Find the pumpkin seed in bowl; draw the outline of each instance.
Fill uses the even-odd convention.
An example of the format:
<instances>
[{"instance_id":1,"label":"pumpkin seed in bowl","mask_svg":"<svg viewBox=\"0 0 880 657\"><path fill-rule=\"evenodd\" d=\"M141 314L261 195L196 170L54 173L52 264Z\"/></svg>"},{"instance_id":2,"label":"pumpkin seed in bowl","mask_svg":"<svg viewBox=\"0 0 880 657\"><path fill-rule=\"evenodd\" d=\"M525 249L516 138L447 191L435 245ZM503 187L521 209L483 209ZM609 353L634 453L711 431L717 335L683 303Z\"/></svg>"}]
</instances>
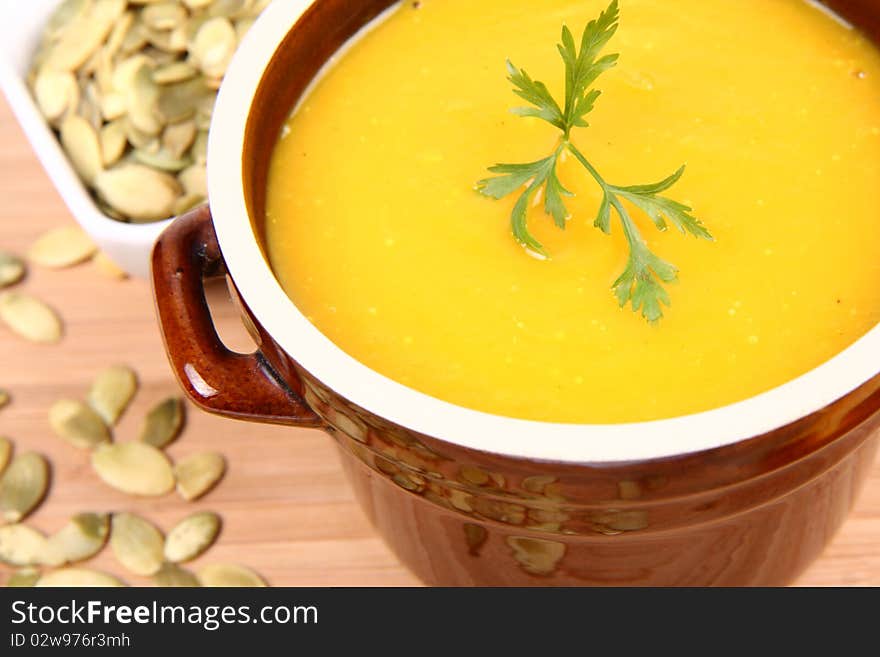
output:
<instances>
[{"instance_id":1,"label":"pumpkin seed in bowl","mask_svg":"<svg viewBox=\"0 0 880 657\"><path fill-rule=\"evenodd\" d=\"M205 201L205 145L216 95L233 54L255 20L271 0L64 0L48 21L32 64L28 82L40 111L55 131L72 165L106 216L117 221L148 224L182 213Z\"/></svg>"}]
</instances>

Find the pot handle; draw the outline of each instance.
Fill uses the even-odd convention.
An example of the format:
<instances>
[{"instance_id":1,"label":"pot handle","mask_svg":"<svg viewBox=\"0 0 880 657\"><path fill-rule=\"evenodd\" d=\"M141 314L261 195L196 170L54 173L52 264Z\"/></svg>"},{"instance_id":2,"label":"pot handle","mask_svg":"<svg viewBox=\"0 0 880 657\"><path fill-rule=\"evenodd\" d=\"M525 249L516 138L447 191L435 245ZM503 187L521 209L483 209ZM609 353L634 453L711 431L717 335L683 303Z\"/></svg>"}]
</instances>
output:
<instances>
[{"instance_id":1,"label":"pot handle","mask_svg":"<svg viewBox=\"0 0 880 657\"><path fill-rule=\"evenodd\" d=\"M308 427L322 426L321 420L292 388L280 378L259 350L252 354L236 354L223 344L215 329L206 300L204 281L224 276L226 268L213 225L208 205L195 209L175 220L159 237L152 254L152 276L154 297L161 331L172 368L189 398L205 411L238 419Z\"/></svg>"}]
</instances>

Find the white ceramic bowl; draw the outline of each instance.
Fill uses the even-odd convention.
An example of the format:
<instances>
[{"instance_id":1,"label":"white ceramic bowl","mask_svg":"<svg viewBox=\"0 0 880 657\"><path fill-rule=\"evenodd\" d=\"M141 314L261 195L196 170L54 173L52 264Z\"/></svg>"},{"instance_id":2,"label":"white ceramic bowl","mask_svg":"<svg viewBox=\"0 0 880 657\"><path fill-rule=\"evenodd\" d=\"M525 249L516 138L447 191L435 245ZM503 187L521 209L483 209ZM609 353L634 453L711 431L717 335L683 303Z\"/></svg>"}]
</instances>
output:
<instances>
[{"instance_id":1,"label":"white ceramic bowl","mask_svg":"<svg viewBox=\"0 0 880 657\"><path fill-rule=\"evenodd\" d=\"M102 213L69 163L56 137L43 118L26 85L26 78L34 51L45 23L60 0L0 0L0 86L37 155L76 221L90 234L95 243L119 265L132 275L145 278L149 275L149 258L154 242L171 220L148 224L127 224L113 220Z\"/></svg>"}]
</instances>

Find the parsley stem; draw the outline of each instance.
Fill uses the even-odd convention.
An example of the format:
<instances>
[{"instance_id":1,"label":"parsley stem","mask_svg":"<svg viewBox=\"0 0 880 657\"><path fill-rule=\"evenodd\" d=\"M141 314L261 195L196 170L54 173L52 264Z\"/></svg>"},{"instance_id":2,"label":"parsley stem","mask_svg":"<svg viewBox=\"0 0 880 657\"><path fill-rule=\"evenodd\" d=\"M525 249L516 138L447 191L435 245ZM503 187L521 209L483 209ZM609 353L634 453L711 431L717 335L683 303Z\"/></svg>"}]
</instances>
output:
<instances>
[{"instance_id":1,"label":"parsley stem","mask_svg":"<svg viewBox=\"0 0 880 657\"><path fill-rule=\"evenodd\" d=\"M613 195L612 188L604 179L597 170L577 148L570 141L565 140L565 146L586 169L601 187L606 194Z\"/></svg>"},{"instance_id":2,"label":"parsley stem","mask_svg":"<svg viewBox=\"0 0 880 657\"><path fill-rule=\"evenodd\" d=\"M623 229L628 242L634 251L643 248L646 244L638 228L615 192L616 188L606 182L599 172L588 160L575 145L566 140L565 144L568 149L598 183L612 206L616 211L620 218Z\"/></svg>"}]
</instances>

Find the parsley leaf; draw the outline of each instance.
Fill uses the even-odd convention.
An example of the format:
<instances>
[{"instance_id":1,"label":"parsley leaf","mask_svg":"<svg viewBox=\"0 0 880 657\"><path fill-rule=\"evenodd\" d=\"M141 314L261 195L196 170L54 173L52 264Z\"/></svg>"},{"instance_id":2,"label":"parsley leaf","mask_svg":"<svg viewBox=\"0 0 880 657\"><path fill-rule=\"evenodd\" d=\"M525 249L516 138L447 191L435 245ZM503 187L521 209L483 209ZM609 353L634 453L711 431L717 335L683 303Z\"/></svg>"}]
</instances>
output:
<instances>
[{"instance_id":1,"label":"parsley leaf","mask_svg":"<svg viewBox=\"0 0 880 657\"><path fill-rule=\"evenodd\" d=\"M508 61L507 70L515 93L531 105L511 110L516 115L541 119L559 129L562 133L555 151L546 158L526 164L498 164L488 170L496 176L480 180L475 188L483 195L498 200L521 191L511 214L511 227L514 238L527 249L544 257L549 257L542 245L528 230L528 210L537 192L543 190L544 210L562 230L570 217L563 198L574 195L562 185L556 167L563 152L571 153L602 189L604 194L593 226L607 234L612 232L612 213L617 215L629 248L626 268L611 287L621 307L629 305L649 322L656 322L663 317L663 306L671 306L671 299L664 285L678 280L678 269L652 252L622 201L626 201L649 217L660 231L666 231L671 222L681 233L712 242L713 237L704 224L692 214L692 208L660 194L675 185L685 173L685 166L659 183L619 187L608 183L570 140L572 129L589 126L585 118L593 109L602 92L590 87L601 75L618 64L618 54L600 56L601 52L617 32L620 16L618 0L613 0L606 10L585 27L579 47L567 25L562 28L561 42L557 47L565 66L565 102L561 107L545 84L530 77L527 72Z\"/></svg>"}]
</instances>

